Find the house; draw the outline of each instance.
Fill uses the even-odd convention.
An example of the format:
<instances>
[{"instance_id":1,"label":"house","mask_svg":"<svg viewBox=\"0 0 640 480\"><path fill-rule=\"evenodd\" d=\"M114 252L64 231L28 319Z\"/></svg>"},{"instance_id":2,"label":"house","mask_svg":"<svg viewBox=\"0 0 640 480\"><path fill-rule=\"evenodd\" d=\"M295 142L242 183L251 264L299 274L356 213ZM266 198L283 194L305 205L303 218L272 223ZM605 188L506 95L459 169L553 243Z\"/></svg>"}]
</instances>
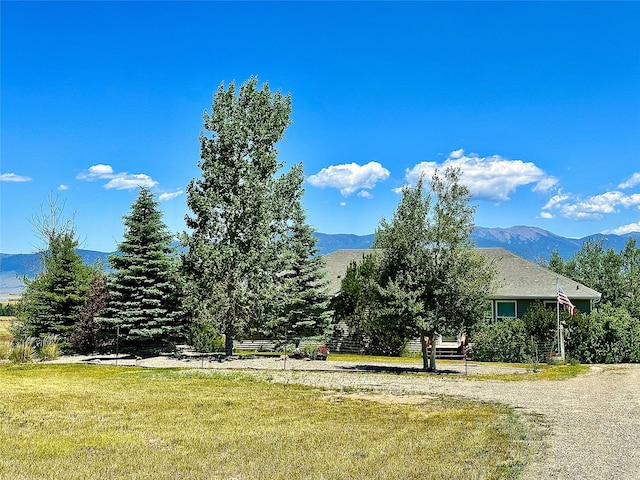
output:
<instances>
[{"instance_id":1,"label":"house","mask_svg":"<svg viewBox=\"0 0 640 480\"><path fill-rule=\"evenodd\" d=\"M527 260L513 253L501 248L483 248L478 249L488 260L494 264L497 271L496 279L497 287L489 296L485 319L498 321L504 318L521 318L529 306L538 300L555 309L557 300L557 287L560 286L578 310L584 313L589 313L600 300L602 294L586 286L567 277L558 274L542 266Z\"/></svg>"},{"instance_id":2,"label":"house","mask_svg":"<svg viewBox=\"0 0 640 480\"><path fill-rule=\"evenodd\" d=\"M496 269L496 287L488 294L484 320L489 321L499 321L506 318L521 318L532 303L539 301L555 309L557 305L557 286L561 286L563 290L577 309L584 313L589 313L599 301L601 297L600 293L580 283L552 271L502 248L477 248ZM345 275L347 268L353 261L360 262L366 255L373 254L381 250L361 250L339 250L325 255L329 292L334 295L340 291L341 282ZM458 349L460 338L437 338L436 348ZM410 351L419 349L419 344L414 339L409 346Z\"/></svg>"}]
</instances>

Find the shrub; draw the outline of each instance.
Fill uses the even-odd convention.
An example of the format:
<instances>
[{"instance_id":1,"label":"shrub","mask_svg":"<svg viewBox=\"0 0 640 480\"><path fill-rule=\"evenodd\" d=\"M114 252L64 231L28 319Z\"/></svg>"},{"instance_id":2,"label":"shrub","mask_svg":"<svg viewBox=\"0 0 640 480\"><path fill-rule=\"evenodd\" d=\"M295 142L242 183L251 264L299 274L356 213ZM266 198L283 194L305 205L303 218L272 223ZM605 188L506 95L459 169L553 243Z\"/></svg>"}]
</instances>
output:
<instances>
[{"instance_id":1,"label":"shrub","mask_svg":"<svg viewBox=\"0 0 640 480\"><path fill-rule=\"evenodd\" d=\"M225 350L225 337L219 333L215 327L209 323L203 322L196 322L191 325L188 334L188 342L197 352L220 352Z\"/></svg>"},{"instance_id":2,"label":"shrub","mask_svg":"<svg viewBox=\"0 0 640 480\"><path fill-rule=\"evenodd\" d=\"M472 358L477 361L518 362L527 363L530 359L530 341L524 321L520 319L514 318L490 324L484 323L479 325L479 328L471 336L471 341L473 345Z\"/></svg>"},{"instance_id":3,"label":"shrub","mask_svg":"<svg viewBox=\"0 0 640 480\"><path fill-rule=\"evenodd\" d=\"M32 362L35 354L35 349L33 343L34 343L33 338L28 338L24 340L17 343L13 348L9 357L13 362L18 363L27 363Z\"/></svg>"},{"instance_id":4,"label":"shrub","mask_svg":"<svg viewBox=\"0 0 640 480\"><path fill-rule=\"evenodd\" d=\"M39 343L40 345L39 352L38 352L40 360L46 361L47 360L53 360L59 358L60 354L60 350L59 337L56 335L47 335L42 337Z\"/></svg>"},{"instance_id":5,"label":"shrub","mask_svg":"<svg viewBox=\"0 0 640 480\"><path fill-rule=\"evenodd\" d=\"M611 363L640 362L640 320L631 316L624 308L615 308L608 305L603 306L587 315L577 314L567 320L566 339L566 350L571 357L577 359L583 363Z\"/></svg>"}]
</instances>

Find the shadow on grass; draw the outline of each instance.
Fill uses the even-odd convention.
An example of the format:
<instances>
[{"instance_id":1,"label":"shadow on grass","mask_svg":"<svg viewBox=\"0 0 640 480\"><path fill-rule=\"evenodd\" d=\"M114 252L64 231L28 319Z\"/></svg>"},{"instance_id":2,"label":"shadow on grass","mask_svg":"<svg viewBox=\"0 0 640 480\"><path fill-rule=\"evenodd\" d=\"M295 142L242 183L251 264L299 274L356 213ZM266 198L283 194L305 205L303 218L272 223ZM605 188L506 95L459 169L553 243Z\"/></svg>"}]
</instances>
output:
<instances>
[{"instance_id":1,"label":"shadow on grass","mask_svg":"<svg viewBox=\"0 0 640 480\"><path fill-rule=\"evenodd\" d=\"M438 369L434 370L430 369L426 370L420 367L406 367L382 365L362 364L358 364L353 366L340 366L339 370L345 371L364 372L381 373L404 374L410 373L421 374L446 375L462 375L465 374L455 370L445 369Z\"/></svg>"}]
</instances>

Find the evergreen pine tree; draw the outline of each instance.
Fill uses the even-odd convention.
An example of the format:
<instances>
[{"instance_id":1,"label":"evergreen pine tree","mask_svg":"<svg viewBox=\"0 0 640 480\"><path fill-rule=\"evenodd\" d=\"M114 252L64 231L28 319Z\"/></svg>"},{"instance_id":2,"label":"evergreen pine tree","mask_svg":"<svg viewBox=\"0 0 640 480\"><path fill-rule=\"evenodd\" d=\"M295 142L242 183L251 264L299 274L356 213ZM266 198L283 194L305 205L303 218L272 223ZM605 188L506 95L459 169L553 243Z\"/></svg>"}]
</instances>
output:
<instances>
[{"instance_id":1,"label":"evergreen pine tree","mask_svg":"<svg viewBox=\"0 0 640 480\"><path fill-rule=\"evenodd\" d=\"M328 308L329 302L323 257L318 255L317 241L311 226L307 224L304 209L301 203L303 174L301 165L295 165L291 171L292 182L298 185L298 193L291 208L290 229L286 238L287 246L285 250L287 257L285 270L278 276L281 282L276 314L271 323L270 333L279 336L283 335L297 337L329 334L331 313Z\"/></svg>"},{"instance_id":2,"label":"evergreen pine tree","mask_svg":"<svg viewBox=\"0 0 640 480\"><path fill-rule=\"evenodd\" d=\"M151 191L147 188L142 187L137 198L132 205L130 213L124 217L125 228L123 241L118 244L119 254L112 255L109 259L110 265L115 271L110 277L108 283L109 298L104 313L100 321L104 328L110 329L113 336L118 327L120 336L119 341L124 346L146 349L157 349L172 344L179 340L183 333L182 317L180 304L175 252L171 245L172 236L163 222L161 213Z\"/></svg>"},{"instance_id":3,"label":"evergreen pine tree","mask_svg":"<svg viewBox=\"0 0 640 480\"><path fill-rule=\"evenodd\" d=\"M21 299L19 316L23 324L16 329L20 337L41 337L47 335L59 335L63 342L67 340L72 331L80 310L85 304L93 272L92 267L85 265L77 252L78 242L72 220L62 220L62 208L58 206L55 199L49 198L49 214L42 213L32 221L43 242L40 252L43 271L33 279L24 279L26 287Z\"/></svg>"}]
</instances>

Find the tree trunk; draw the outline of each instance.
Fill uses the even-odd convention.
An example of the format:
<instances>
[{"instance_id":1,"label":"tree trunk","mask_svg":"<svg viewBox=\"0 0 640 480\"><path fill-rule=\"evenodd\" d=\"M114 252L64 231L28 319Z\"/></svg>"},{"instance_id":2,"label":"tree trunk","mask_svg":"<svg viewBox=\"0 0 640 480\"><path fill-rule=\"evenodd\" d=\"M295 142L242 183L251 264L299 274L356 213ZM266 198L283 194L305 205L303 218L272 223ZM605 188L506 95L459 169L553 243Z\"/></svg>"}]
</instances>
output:
<instances>
[{"instance_id":1,"label":"tree trunk","mask_svg":"<svg viewBox=\"0 0 640 480\"><path fill-rule=\"evenodd\" d=\"M434 335L430 338L432 338L431 345L431 350L430 361L429 370L435 371L436 369L436 348L435 335Z\"/></svg>"},{"instance_id":2,"label":"tree trunk","mask_svg":"<svg viewBox=\"0 0 640 480\"><path fill-rule=\"evenodd\" d=\"M233 339L232 335L228 334L225 334L225 356L229 356L233 355Z\"/></svg>"},{"instance_id":3,"label":"tree trunk","mask_svg":"<svg viewBox=\"0 0 640 480\"><path fill-rule=\"evenodd\" d=\"M424 370L428 370L428 357L427 344L427 340L425 336L425 333L421 331L420 334L420 338L421 348L423 363L423 368Z\"/></svg>"}]
</instances>

